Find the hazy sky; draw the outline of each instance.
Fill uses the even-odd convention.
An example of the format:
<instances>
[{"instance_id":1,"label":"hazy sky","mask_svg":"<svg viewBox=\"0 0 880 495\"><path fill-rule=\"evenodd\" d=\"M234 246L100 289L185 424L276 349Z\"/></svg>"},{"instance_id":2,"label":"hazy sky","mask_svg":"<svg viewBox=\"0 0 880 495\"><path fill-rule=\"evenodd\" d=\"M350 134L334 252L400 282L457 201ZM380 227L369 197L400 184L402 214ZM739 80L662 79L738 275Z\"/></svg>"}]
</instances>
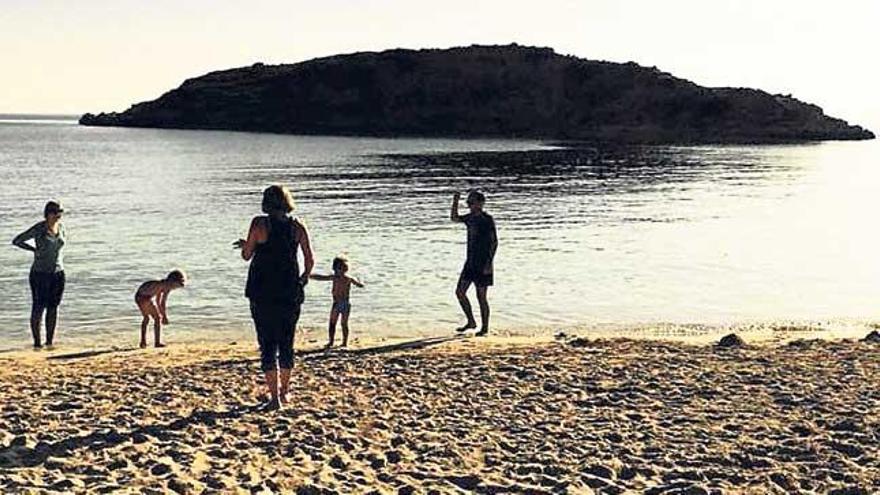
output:
<instances>
[{"instance_id":1,"label":"hazy sky","mask_svg":"<svg viewBox=\"0 0 880 495\"><path fill-rule=\"evenodd\" d=\"M880 45L880 0L799 1L795 0L558 0L529 1L507 0L308 0L0 0L0 112L73 113L121 110L136 102L155 98L187 79L212 70L261 63L289 63L332 54L403 47L414 48L516 43L551 47L561 54L654 66L703 85L756 87L775 93L790 93L803 100L820 105L830 114L880 131L880 75L876 51Z\"/></svg>"}]
</instances>

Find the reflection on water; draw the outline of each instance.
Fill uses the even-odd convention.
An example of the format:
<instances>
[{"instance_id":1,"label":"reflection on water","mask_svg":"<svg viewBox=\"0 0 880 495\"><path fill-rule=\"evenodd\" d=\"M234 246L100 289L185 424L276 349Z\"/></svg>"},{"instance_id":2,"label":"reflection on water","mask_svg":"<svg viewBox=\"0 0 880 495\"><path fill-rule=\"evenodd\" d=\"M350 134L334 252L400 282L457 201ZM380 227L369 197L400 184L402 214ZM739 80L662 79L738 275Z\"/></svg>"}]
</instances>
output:
<instances>
[{"instance_id":1,"label":"reflection on water","mask_svg":"<svg viewBox=\"0 0 880 495\"><path fill-rule=\"evenodd\" d=\"M251 216L259 213L260 192L267 184L279 182L291 186L298 204L297 214L310 225L319 271L329 271L332 256L347 252L367 288L353 293L352 323L355 334L421 335L445 332L460 320L452 291L464 253L462 228L447 221L452 191L478 187L488 192L488 210L495 216L500 235L496 283L490 294L496 328L514 331L582 325L597 327L653 322L716 324L785 319L874 318L879 294L874 213L880 205L875 143L829 143L797 146L645 147L560 148L516 141L330 138L215 132L90 128L70 126L2 123L0 131L0 237L8 240L37 220L45 199L58 196L66 205L68 289L62 311L62 336L66 341L128 344L136 340L138 320L131 296L140 282L180 266L192 276L191 286L170 296L168 340L250 334L249 311L242 295L246 266L229 244L244 234ZM9 346L27 343L29 254L11 247L1 249L0 339ZM323 329L330 304L329 283L309 286L303 320L305 327Z\"/></svg>"}]
</instances>

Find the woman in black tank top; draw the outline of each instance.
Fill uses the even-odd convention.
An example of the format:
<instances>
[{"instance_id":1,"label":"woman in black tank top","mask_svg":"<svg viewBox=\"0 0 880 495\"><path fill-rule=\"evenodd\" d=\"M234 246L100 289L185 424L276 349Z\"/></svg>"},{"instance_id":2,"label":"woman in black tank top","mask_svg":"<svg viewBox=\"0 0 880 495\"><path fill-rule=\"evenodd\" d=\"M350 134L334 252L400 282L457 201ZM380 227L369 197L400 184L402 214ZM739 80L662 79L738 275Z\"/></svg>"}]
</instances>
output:
<instances>
[{"instance_id":1,"label":"woman in black tank top","mask_svg":"<svg viewBox=\"0 0 880 495\"><path fill-rule=\"evenodd\" d=\"M290 372L293 364L293 345L295 330L304 296L303 289L308 280L314 263L307 230L301 222L288 216L294 207L291 195L285 187L276 185L268 188L263 192L262 210L268 216L258 216L252 220L247 239L241 239L234 244L241 249L242 258L250 262L245 294L250 301L250 308L256 331L261 354L261 366L271 397L267 409L278 409L286 403L289 389ZM304 270L300 272L296 254L300 248L303 252Z\"/></svg>"}]
</instances>

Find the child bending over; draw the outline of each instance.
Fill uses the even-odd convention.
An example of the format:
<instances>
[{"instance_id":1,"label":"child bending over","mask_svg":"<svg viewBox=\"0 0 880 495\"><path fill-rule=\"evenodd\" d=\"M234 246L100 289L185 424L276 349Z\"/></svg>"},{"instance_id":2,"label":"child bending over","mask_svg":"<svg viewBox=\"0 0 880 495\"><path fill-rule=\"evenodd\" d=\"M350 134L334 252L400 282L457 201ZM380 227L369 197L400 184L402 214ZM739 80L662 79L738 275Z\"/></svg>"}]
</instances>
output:
<instances>
[{"instance_id":1,"label":"child bending over","mask_svg":"<svg viewBox=\"0 0 880 495\"><path fill-rule=\"evenodd\" d=\"M166 309L168 295L172 290L184 287L186 280L185 274L179 270L172 270L164 280L152 280L142 283L135 294L135 301L142 315L140 347L143 348L147 347L146 332L150 317L154 320L154 347L165 347L160 338L161 324L169 324Z\"/></svg>"}]
</instances>

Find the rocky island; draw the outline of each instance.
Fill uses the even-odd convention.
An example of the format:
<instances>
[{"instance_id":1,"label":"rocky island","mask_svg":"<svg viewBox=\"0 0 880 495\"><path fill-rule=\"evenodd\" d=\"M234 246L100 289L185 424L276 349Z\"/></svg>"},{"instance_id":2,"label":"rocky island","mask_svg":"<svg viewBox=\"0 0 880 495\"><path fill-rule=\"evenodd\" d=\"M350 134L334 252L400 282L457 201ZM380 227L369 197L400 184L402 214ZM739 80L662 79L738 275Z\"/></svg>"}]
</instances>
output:
<instances>
[{"instance_id":1,"label":"rocky island","mask_svg":"<svg viewBox=\"0 0 880 495\"><path fill-rule=\"evenodd\" d=\"M747 143L874 139L872 131L826 115L821 108L786 95L774 95L760 90L743 88L706 88L651 67L636 64L587 60L555 53L552 49L509 45L417 50L393 50L333 56L295 64L259 65L214 72L187 81L153 101L138 103L121 113L84 114L79 121L83 125L225 130L324 135L501 137L648 143Z\"/></svg>"}]
</instances>

